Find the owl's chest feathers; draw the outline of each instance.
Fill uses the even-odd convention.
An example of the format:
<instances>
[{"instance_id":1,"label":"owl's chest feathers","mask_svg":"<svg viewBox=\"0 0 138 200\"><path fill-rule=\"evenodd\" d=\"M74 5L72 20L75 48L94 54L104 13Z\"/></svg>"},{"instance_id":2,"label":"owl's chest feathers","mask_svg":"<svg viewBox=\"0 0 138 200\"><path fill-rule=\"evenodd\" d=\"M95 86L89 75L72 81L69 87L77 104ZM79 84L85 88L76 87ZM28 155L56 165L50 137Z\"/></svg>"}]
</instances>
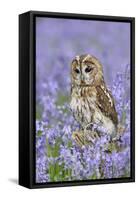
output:
<instances>
[{"instance_id":1,"label":"owl's chest feathers","mask_svg":"<svg viewBox=\"0 0 138 200\"><path fill-rule=\"evenodd\" d=\"M113 122L103 114L97 105L97 93L95 88L93 87L88 87L84 86L86 87L76 87L72 88L71 101L70 103L71 109L75 118L82 126L82 127L86 127L88 124L93 123L100 125L109 130L110 133L114 132L115 128Z\"/></svg>"},{"instance_id":2,"label":"owl's chest feathers","mask_svg":"<svg viewBox=\"0 0 138 200\"><path fill-rule=\"evenodd\" d=\"M96 110L96 92L94 87L86 86L84 87L76 87L72 88L71 101L70 105L74 115L77 121L78 121L83 125L87 124L93 121L92 120L92 119Z\"/></svg>"}]
</instances>

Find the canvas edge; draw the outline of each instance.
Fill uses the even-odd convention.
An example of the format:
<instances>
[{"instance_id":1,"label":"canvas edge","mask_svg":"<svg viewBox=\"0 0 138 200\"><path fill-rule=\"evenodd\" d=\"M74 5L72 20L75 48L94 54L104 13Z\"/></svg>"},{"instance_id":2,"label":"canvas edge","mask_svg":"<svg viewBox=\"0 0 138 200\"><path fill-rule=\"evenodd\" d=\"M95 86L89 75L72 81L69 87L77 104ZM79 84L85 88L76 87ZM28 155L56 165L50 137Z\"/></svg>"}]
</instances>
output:
<instances>
[{"instance_id":1,"label":"canvas edge","mask_svg":"<svg viewBox=\"0 0 138 200\"><path fill-rule=\"evenodd\" d=\"M31 165L32 167L31 160L32 160L31 153L32 150L30 144L31 140L30 123L30 116L31 118L30 111L30 106L31 108L30 99L30 88L29 90L30 84L30 67L31 69L30 62L30 58L31 60L30 53L30 12L29 12L19 15L19 164L18 162L19 168L19 179L18 181L19 185L30 188L32 183L31 176Z\"/></svg>"}]
</instances>

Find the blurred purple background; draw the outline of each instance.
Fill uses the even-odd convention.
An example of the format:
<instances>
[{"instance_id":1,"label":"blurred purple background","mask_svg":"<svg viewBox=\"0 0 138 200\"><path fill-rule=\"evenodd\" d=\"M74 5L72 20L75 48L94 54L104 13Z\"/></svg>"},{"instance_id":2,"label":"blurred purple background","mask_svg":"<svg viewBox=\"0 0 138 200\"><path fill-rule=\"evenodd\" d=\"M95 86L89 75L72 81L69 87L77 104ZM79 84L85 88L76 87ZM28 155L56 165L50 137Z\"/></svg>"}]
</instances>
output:
<instances>
[{"instance_id":1,"label":"blurred purple background","mask_svg":"<svg viewBox=\"0 0 138 200\"><path fill-rule=\"evenodd\" d=\"M130 25L131 24L127 23L96 21L64 19L45 18L37 17L36 20L36 57L37 69L42 78L46 79L46 76L50 75L50 74L54 68L60 71L60 76L65 76L63 77L70 80L69 73L71 60L77 55L88 53L96 56L100 60L103 65L104 71L104 76L107 83L112 85L112 81L115 77L117 72L124 72L126 65L130 63Z\"/></svg>"}]
</instances>

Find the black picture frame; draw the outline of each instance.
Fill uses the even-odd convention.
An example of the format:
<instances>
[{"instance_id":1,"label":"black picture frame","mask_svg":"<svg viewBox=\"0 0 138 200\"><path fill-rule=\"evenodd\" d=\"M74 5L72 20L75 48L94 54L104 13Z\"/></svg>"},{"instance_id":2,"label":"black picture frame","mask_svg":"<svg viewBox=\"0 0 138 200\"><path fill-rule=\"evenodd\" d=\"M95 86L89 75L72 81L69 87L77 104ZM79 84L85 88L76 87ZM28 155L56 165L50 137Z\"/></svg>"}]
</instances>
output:
<instances>
[{"instance_id":1,"label":"black picture frame","mask_svg":"<svg viewBox=\"0 0 138 200\"><path fill-rule=\"evenodd\" d=\"M73 186L86 185L99 184L118 183L135 182L135 18L131 17L123 17L92 15L80 14L64 13L44 12L34 11L30 11L19 15L19 184L28 188L43 188L50 187ZM130 36L131 44L131 104L131 177L129 178L106 179L100 180L93 180L62 182L35 183L35 80L35 31L35 20L36 16L43 17L59 18L72 19L97 20L104 21L129 22L131 26L131 32Z\"/></svg>"}]
</instances>

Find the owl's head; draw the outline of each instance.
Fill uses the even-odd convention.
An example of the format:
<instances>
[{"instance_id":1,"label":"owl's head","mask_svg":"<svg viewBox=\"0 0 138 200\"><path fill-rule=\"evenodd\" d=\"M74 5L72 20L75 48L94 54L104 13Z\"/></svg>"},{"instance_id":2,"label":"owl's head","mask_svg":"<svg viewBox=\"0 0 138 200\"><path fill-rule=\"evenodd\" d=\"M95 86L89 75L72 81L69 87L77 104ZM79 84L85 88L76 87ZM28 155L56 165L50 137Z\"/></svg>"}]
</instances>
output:
<instances>
[{"instance_id":1,"label":"owl's head","mask_svg":"<svg viewBox=\"0 0 138 200\"><path fill-rule=\"evenodd\" d=\"M94 85L100 83L103 79L103 75L102 66L98 59L91 55L87 54L88 55L84 55L76 56L73 60L71 64L71 68L72 82L73 85L85 86Z\"/></svg>"}]
</instances>

